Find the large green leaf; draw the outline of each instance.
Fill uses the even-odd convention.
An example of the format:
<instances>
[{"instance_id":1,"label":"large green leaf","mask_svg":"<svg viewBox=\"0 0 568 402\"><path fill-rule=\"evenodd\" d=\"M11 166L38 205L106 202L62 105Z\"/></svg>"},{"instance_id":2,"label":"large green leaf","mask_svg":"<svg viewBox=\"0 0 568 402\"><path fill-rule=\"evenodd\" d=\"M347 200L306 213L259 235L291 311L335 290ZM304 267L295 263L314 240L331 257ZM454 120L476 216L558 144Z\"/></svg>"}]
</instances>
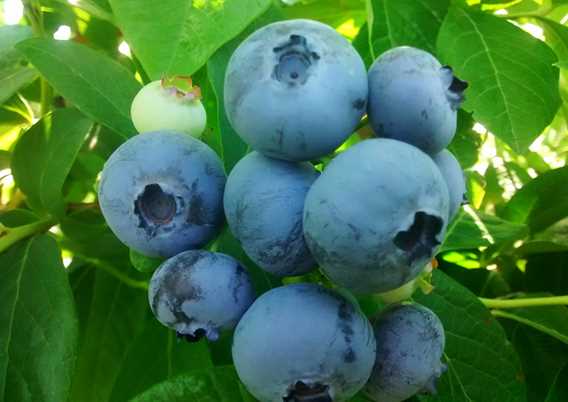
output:
<instances>
[{"instance_id":1,"label":"large green leaf","mask_svg":"<svg viewBox=\"0 0 568 402\"><path fill-rule=\"evenodd\" d=\"M60 252L54 240L47 236L38 236L17 244L0 255L0 295L2 302L0 309L0 400L24 402L28 401L59 402L66 401L71 381L71 376L76 357L76 345L78 330L72 295L67 276L61 261Z\"/></svg>"},{"instance_id":2,"label":"large green leaf","mask_svg":"<svg viewBox=\"0 0 568 402\"><path fill-rule=\"evenodd\" d=\"M72 383L70 402L103 402L108 401L129 351L133 347L133 342L143 331L145 319L148 307L147 296L144 291L126 285L107 273L99 270L86 281L79 281L81 272L89 267L82 267L74 273L74 290L81 326L81 339L77 364Z\"/></svg>"},{"instance_id":3,"label":"large green leaf","mask_svg":"<svg viewBox=\"0 0 568 402\"><path fill-rule=\"evenodd\" d=\"M149 388L161 382L166 381L191 370L213 368L208 345L205 340L197 343L189 343L184 340L177 339L175 333L158 322L149 311L145 321L145 327L138 337L131 340L132 344L125 358L111 395L110 402L122 402L130 399Z\"/></svg>"},{"instance_id":4,"label":"large green leaf","mask_svg":"<svg viewBox=\"0 0 568 402\"><path fill-rule=\"evenodd\" d=\"M393 47L405 45L417 47L435 53L436 45L436 39L438 32L449 6L450 0L368 0L368 21L372 58L376 58L383 52Z\"/></svg>"},{"instance_id":5,"label":"large green leaf","mask_svg":"<svg viewBox=\"0 0 568 402\"><path fill-rule=\"evenodd\" d=\"M237 35L271 4L271 0L224 0L220 1L202 0L189 1L185 0L111 0L110 2L120 28L148 74L154 79L158 79L164 74L192 74L205 64L214 52L225 43Z\"/></svg>"},{"instance_id":6,"label":"large green leaf","mask_svg":"<svg viewBox=\"0 0 568 402\"><path fill-rule=\"evenodd\" d=\"M537 232L545 229L555 223L568 216L568 188L566 184L568 181L568 167L564 167L557 169L551 170L542 174L528 183L519 190L515 194L507 204L502 212L503 217L513 222L524 223L528 224L532 232Z\"/></svg>"},{"instance_id":7,"label":"large green leaf","mask_svg":"<svg viewBox=\"0 0 568 402\"><path fill-rule=\"evenodd\" d=\"M21 88L27 84L31 83L37 76L37 71L33 68L23 65L24 58L15 48L16 44L32 36L32 31L30 27L16 25L0 27L0 105L8 99Z\"/></svg>"},{"instance_id":8,"label":"large green leaf","mask_svg":"<svg viewBox=\"0 0 568 402\"><path fill-rule=\"evenodd\" d=\"M425 397L420 399L435 402L475 401L492 402L526 402L525 387L522 381L521 369L518 357L499 323L471 292L441 272L435 270L433 280L434 292L429 295L418 294L416 298L418 302L432 309L440 318L444 326L446 337L445 359L449 369L442 377L438 384L439 395L433 397Z\"/></svg>"},{"instance_id":9,"label":"large green leaf","mask_svg":"<svg viewBox=\"0 0 568 402\"><path fill-rule=\"evenodd\" d=\"M232 367L219 367L212 370L203 370L190 373L183 375L157 385L134 398L131 402L184 402L188 401L211 402L239 402L243 400L240 395L238 379L234 370Z\"/></svg>"},{"instance_id":10,"label":"large green leaf","mask_svg":"<svg viewBox=\"0 0 568 402\"><path fill-rule=\"evenodd\" d=\"M40 211L45 211L61 216L64 212L64 207L62 190L66 178L72 166L92 124L92 122L75 109L59 109L39 121L20 137L14 151L11 164L14 177L18 186L27 195L30 206Z\"/></svg>"},{"instance_id":11,"label":"large green leaf","mask_svg":"<svg viewBox=\"0 0 568 402\"><path fill-rule=\"evenodd\" d=\"M453 67L459 77L469 82L470 87L466 93L465 109L472 112L475 120L480 122L497 136L507 143L517 152L525 152L532 142L553 119L560 104L558 85L559 72L553 65L556 61L556 57L549 47L521 29L500 18L485 13L471 12L459 7L452 7L446 17L439 34L437 44L439 53L443 61Z\"/></svg>"},{"instance_id":12,"label":"large green leaf","mask_svg":"<svg viewBox=\"0 0 568 402\"><path fill-rule=\"evenodd\" d=\"M130 107L132 100L140 88L140 85L126 68L103 54L80 44L69 41L57 41L49 39L33 38L20 43L16 46L40 72L56 90L86 115L96 121L107 126L122 135L125 139L136 133L130 118Z\"/></svg>"}]
</instances>

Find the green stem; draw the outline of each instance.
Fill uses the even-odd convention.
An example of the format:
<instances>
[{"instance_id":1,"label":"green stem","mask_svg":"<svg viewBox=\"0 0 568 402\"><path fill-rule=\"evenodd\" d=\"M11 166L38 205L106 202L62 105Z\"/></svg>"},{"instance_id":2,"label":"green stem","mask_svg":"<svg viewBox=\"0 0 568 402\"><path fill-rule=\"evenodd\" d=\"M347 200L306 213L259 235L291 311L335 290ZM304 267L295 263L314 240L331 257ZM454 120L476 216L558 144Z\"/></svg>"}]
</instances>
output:
<instances>
[{"instance_id":1,"label":"green stem","mask_svg":"<svg viewBox=\"0 0 568 402\"><path fill-rule=\"evenodd\" d=\"M562 305L568 305L568 295L563 296L555 296L532 298L504 299L494 299L478 298L487 308L496 309L503 309L541 306Z\"/></svg>"},{"instance_id":2,"label":"green stem","mask_svg":"<svg viewBox=\"0 0 568 402\"><path fill-rule=\"evenodd\" d=\"M113 276L117 279L122 282L126 285L130 287L141 289L146 291L148 288L147 282L143 281L139 281L131 278L112 265L104 261L98 259L80 256L81 259L97 268L102 270Z\"/></svg>"},{"instance_id":3,"label":"green stem","mask_svg":"<svg viewBox=\"0 0 568 402\"><path fill-rule=\"evenodd\" d=\"M38 233L43 232L48 230L58 222L52 217L25 225L11 228L10 227L6 227L0 224L0 253L1 253L17 242L23 239Z\"/></svg>"}]
</instances>

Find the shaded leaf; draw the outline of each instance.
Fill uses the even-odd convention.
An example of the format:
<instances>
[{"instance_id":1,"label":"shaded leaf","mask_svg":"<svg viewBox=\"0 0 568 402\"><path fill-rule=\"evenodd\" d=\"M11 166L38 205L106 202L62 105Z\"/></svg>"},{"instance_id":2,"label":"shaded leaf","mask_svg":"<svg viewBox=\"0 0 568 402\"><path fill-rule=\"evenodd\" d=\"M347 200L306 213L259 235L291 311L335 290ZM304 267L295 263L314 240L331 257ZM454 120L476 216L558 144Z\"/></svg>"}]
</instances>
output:
<instances>
[{"instance_id":1,"label":"shaded leaf","mask_svg":"<svg viewBox=\"0 0 568 402\"><path fill-rule=\"evenodd\" d=\"M532 232L537 232L545 229L555 223L568 216L568 188L565 184L568 180L568 167L562 167L562 168L551 170L540 175L528 183L515 193L511 199L505 206L501 213L504 218L516 223L527 223Z\"/></svg>"},{"instance_id":2,"label":"shaded leaf","mask_svg":"<svg viewBox=\"0 0 568 402\"><path fill-rule=\"evenodd\" d=\"M420 48L435 54L436 46L436 37L449 6L450 0L375 0L368 2L368 23L372 58L374 59L386 50L398 46L406 45Z\"/></svg>"},{"instance_id":3,"label":"shaded leaf","mask_svg":"<svg viewBox=\"0 0 568 402\"><path fill-rule=\"evenodd\" d=\"M75 109L59 109L39 121L20 137L13 152L12 163L12 170L17 186L27 195L30 206L40 211L44 211L61 216L64 212L63 196L62 192L64 183L92 124L92 122Z\"/></svg>"},{"instance_id":4,"label":"shaded leaf","mask_svg":"<svg viewBox=\"0 0 568 402\"><path fill-rule=\"evenodd\" d=\"M219 367L213 370L204 370L183 375L157 385L133 399L132 402L184 402L188 401L211 402L238 402L243 400L239 395L239 383L235 372L232 367Z\"/></svg>"},{"instance_id":5,"label":"shaded leaf","mask_svg":"<svg viewBox=\"0 0 568 402\"><path fill-rule=\"evenodd\" d=\"M38 75L35 69L25 65L25 58L15 48L16 44L32 36L32 31L30 27L17 25L5 26L0 27L0 104L5 102L21 88L33 81Z\"/></svg>"},{"instance_id":6,"label":"shaded leaf","mask_svg":"<svg viewBox=\"0 0 568 402\"><path fill-rule=\"evenodd\" d=\"M47 236L38 236L18 243L0 255L0 295L3 301L0 310L0 399L4 401L28 401L59 402L67 400L76 353L76 345L78 330L72 295L67 276L61 261L60 252L54 240Z\"/></svg>"}]
</instances>

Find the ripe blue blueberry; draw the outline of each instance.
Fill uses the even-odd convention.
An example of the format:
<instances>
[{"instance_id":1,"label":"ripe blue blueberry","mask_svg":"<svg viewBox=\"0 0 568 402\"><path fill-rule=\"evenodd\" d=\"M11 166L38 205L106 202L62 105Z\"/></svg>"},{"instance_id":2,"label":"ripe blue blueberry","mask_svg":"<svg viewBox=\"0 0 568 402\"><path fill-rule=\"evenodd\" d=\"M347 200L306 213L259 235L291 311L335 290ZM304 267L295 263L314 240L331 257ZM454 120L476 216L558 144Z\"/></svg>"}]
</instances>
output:
<instances>
[{"instance_id":1,"label":"ripe blue blueberry","mask_svg":"<svg viewBox=\"0 0 568 402\"><path fill-rule=\"evenodd\" d=\"M442 240L446 229L448 213L448 189L440 172L430 157L414 146L391 139L370 139L358 143L336 157L312 186L307 195L304 210L304 235L312 254L324 272L336 283L358 293L386 292L401 286L417 276L431 259Z\"/></svg>"},{"instance_id":2,"label":"ripe blue blueberry","mask_svg":"<svg viewBox=\"0 0 568 402\"><path fill-rule=\"evenodd\" d=\"M228 64L225 80L224 98L227 115L235 131L254 149L271 157L294 161L304 161L317 158L332 152L351 134L366 110L368 87L365 67L361 58L348 41L330 27L319 22L300 19L277 22L264 27L252 34L236 49Z\"/></svg>"},{"instance_id":3,"label":"ripe blue blueberry","mask_svg":"<svg viewBox=\"0 0 568 402\"><path fill-rule=\"evenodd\" d=\"M450 220L454 217L462 204L467 201L466 185L463 171L458 161L450 151L446 150L443 150L432 157L440 170L445 180L448 187L450 200L449 216Z\"/></svg>"},{"instance_id":4,"label":"ripe blue blueberry","mask_svg":"<svg viewBox=\"0 0 568 402\"><path fill-rule=\"evenodd\" d=\"M391 49L381 55L373 64L369 72L369 120L376 134L381 137L392 138L412 144L431 154L439 152L450 143L456 131L457 117L457 110L463 100L463 93L468 84L454 76L451 68L440 64L436 58L427 52L411 47L403 46Z\"/></svg>"},{"instance_id":5,"label":"ripe blue blueberry","mask_svg":"<svg viewBox=\"0 0 568 402\"><path fill-rule=\"evenodd\" d=\"M316 266L303 237L302 219L305 197L311 185L318 176L317 172L309 162L289 162L266 157L257 152L252 152L239 161L229 175L225 189L224 202L225 212L231 231L240 242L247 255L261 268L278 276L297 275L304 274Z\"/></svg>"},{"instance_id":6,"label":"ripe blue blueberry","mask_svg":"<svg viewBox=\"0 0 568 402\"><path fill-rule=\"evenodd\" d=\"M217 341L220 331L232 329L254 300L254 291L247 272L234 258L224 254L198 250L189 250L168 259L155 271L150 282L148 293L150 306L156 318L164 325L176 331L179 336L191 341L196 341L203 337Z\"/></svg>"},{"instance_id":7,"label":"ripe blue blueberry","mask_svg":"<svg viewBox=\"0 0 568 402\"><path fill-rule=\"evenodd\" d=\"M376 402L401 402L420 392L427 393L435 393L436 380L446 371L446 367L441 361L445 343L445 336L443 326L439 319L431 310L419 305L398 305L385 309L373 323L377 345L376 360L372 374L365 388L366 394Z\"/></svg>"},{"instance_id":8,"label":"ripe blue blueberry","mask_svg":"<svg viewBox=\"0 0 568 402\"><path fill-rule=\"evenodd\" d=\"M323 402L346 401L361 389L368 379L374 363L375 341L370 323L357 307L337 293L315 284L294 284L273 289L259 297L241 319L235 331L232 350L233 359L238 375L249 391L262 402L299 402L318 401Z\"/></svg>"},{"instance_id":9,"label":"ripe blue blueberry","mask_svg":"<svg viewBox=\"0 0 568 402\"><path fill-rule=\"evenodd\" d=\"M221 161L213 151L199 140L183 134L163 131L146 133L132 137L118 148L107 161L103 170L99 190L99 202L104 216L110 228L123 243L144 255L155 257L169 257L185 250L202 247L217 234L223 222L222 196L226 179Z\"/></svg>"}]
</instances>

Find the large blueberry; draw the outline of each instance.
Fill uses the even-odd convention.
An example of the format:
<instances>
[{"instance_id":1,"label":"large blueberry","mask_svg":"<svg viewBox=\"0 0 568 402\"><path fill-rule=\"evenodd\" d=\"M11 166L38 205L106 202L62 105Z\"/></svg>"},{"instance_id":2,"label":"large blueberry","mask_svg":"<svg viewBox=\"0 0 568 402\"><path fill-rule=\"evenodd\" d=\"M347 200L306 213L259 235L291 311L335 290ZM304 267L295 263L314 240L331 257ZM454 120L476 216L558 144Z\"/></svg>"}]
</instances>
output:
<instances>
[{"instance_id":1,"label":"large blueberry","mask_svg":"<svg viewBox=\"0 0 568 402\"><path fill-rule=\"evenodd\" d=\"M182 251L203 246L217 234L223 222L222 198L226 177L220 160L210 148L195 138L174 132L149 132L132 137L118 148L107 161L103 170L99 190L99 202L106 221L117 237L128 246L147 256L169 257Z\"/></svg>"},{"instance_id":2,"label":"large blueberry","mask_svg":"<svg viewBox=\"0 0 568 402\"><path fill-rule=\"evenodd\" d=\"M463 100L463 93L468 85L454 76L451 68L440 64L437 59L426 51L406 46L391 49L381 55L373 64L369 72L369 120L377 136L397 139L412 144L431 154L439 152L450 143L456 131L457 117L457 110Z\"/></svg>"},{"instance_id":3,"label":"large blueberry","mask_svg":"<svg viewBox=\"0 0 568 402\"><path fill-rule=\"evenodd\" d=\"M435 393L436 380L445 372L446 367L441 361L445 343L445 336L443 326L439 319L431 310L419 305L412 304L395 306L385 309L373 323L377 345L376 360L372 374L365 388L366 394L376 402L401 402L420 392L429 393Z\"/></svg>"},{"instance_id":4,"label":"large blueberry","mask_svg":"<svg viewBox=\"0 0 568 402\"><path fill-rule=\"evenodd\" d=\"M234 258L224 254L198 250L189 250L168 259L155 271L150 282L148 293L149 303L156 318L164 325L175 330L179 336L192 342L206 336L210 341L218 339L220 331L234 328L241 317L254 300L254 291L247 272Z\"/></svg>"},{"instance_id":5,"label":"large blueberry","mask_svg":"<svg viewBox=\"0 0 568 402\"><path fill-rule=\"evenodd\" d=\"M449 215L449 219L451 220L459 210L460 207L467 199L466 185L463 171L458 161L450 151L446 150L443 150L432 157L440 170L445 180L448 187L450 200Z\"/></svg>"},{"instance_id":6,"label":"large blueberry","mask_svg":"<svg viewBox=\"0 0 568 402\"><path fill-rule=\"evenodd\" d=\"M337 293L315 284L294 284L273 289L257 299L241 319L235 331L232 350L233 359L238 375L249 391L262 402L301 402L316 401L321 402L346 401L361 389L368 379L374 363L375 343L372 329L366 317L349 301Z\"/></svg>"},{"instance_id":7,"label":"large blueberry","mask_svg":"<svg viewBox=\"0 0 568 402\"><path fill-rule=\"evenodd\" d=\"M268 158L257 152L252 152L239 161L229 175L225 189L224 202L225 212L231 231L240 242L247 255L260 267L278 276L297 275L305 273L314 268L316 264L305 243L302 227L302 219L305 197L311 185L319 175L310 163L290 162Z\"/></svg>"},{"instance_id":8,"label":"large blueberry","mask_svg":"<svg viewBox=\"0 0 568 402\"><path fill-rule=\"evenodd\" d=\"M295 161L304 161L320 157L333 151L351 134L366 110L368 87L364 63L350 43L332 28L319 22L300 19L277 22L264 27L252 34L239 46L230 59L226 72L224 93L225 107L229 119L236 132L254 149L272 157Z\"/></svg>"},{"instance_id":9,"label":"large blueberry","mask_svg":"<svg viewBox=\"0 0 568 402\"><path fill-rule=\"evenodd\" d=\"M397 288L415 278L432 258L437 247L443 239L447 223L448 211L448 189L440 172L430 157L415 147L399 141L388 139L370 139L361 142L337 156L327 167L308 192L304 209L304 235L312 254L329 277L338 284L358 293L384 292Z\"/></svg>"}]
</instances>

